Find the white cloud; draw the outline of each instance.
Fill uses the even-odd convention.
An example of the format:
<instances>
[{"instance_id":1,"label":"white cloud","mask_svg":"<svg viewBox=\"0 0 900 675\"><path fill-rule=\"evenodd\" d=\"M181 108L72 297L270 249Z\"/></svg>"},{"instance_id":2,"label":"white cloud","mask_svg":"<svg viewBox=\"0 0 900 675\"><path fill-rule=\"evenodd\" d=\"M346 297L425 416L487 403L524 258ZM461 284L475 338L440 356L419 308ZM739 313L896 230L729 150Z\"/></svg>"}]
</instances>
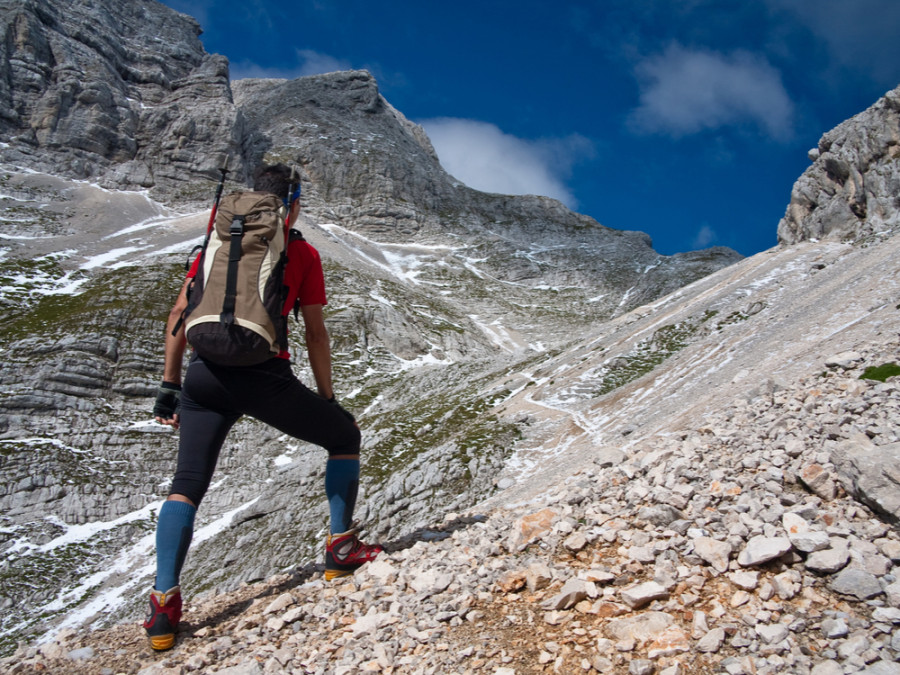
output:
<instances>
[{"instance_id":1,"label":"white cloud","mask_svg":"<svg viewBox=\"0 0 900 675\"><path fill-rule=\"evenodd\" d=\"M714 230L708 225L703 225L697 233L692 244L694 249L700 249L709 247L714 242L718 239L718 236Z\"/></svg>"},{"instance_id":2,"label":"white cloud","mask_svg":"<svg viewBox=\"0 0 900 675\"><path fill-rule=\"evenodd\" d=\"M630 121L633 128L642 132L667 134L676 137L697 133L704 130L749 123L757 125L776 140L786 140L791 136L794 107L782 83L780 73L764 59L742 51L725 54L709 51L687 49L676 44L671 46L663 53L646 59L637 66L636 73L641 84L640 104L631 114Z\"/></svg>"},{"instance_id":3,"label":"white cloud","mask_svg":"<svg viewBox=\"0 0 900 675\"><path fill-rule=\"evenodd\" d=\"M571 208L577 207L577 201L565 183L575 162L594 156L593 144L586 138L576 135L561 139L525 140L505 133L493 124L474 120L454 118L438 118L419 122L428 134L444 168L450 174L470 187L486 192L516 195L533 194L556 198Z\"/></svg>"},{"instance_id":4,"label":"white cloud","mask_svg":"<svg viewBox=\"0 0 900 675\"><path fill-rule=\"evenodd\" d=\"M348 61L340 59L312 50L305 49L296 51L296 65L289 67L264 67L248 61L234 62L230 67L230 75L233 80L249 78L294 79L301 77L351 69L353 65Z\"/></svg>"}]
</instances>

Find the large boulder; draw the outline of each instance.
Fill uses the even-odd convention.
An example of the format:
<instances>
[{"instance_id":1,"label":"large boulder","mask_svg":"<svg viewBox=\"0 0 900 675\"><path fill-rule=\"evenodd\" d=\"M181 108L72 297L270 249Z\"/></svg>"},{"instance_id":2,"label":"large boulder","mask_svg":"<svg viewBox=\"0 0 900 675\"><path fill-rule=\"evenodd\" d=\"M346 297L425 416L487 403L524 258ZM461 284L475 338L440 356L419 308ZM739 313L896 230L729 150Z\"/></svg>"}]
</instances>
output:
<instances>
[{"instance_id":1,"label":"large boulder","mask_svg":"<svg viewBox=\"0 0 900 675\"><path fill-rule=\"evenodd\" d=\"M874 446L867 437L857 436L839 445L832 458L839 479L850 494L895 524L900 522L900 443L893 443L881 446Z\"/></svg>"}]
</instances>

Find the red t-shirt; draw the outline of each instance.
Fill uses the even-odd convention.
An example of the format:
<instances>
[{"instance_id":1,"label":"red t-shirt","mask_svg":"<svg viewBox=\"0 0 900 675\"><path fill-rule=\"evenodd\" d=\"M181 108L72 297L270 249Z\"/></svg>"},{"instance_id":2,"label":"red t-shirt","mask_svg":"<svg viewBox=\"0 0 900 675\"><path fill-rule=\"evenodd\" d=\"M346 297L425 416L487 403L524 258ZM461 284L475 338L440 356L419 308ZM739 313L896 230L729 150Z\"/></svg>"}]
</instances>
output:
<instances>
[{"instance_id":1,"label":"red t-shirt","mask_svg":"<svg viewBox=\"0 0 900 675\"><path fill-rule=\"evenodd\" d=\"M317 250L305 240L294 240L289 243L288 250L288 262L283 281L288 288L288 293L282 313L286 317L293 308L295 301L299 298L301 306L318 304L327 305L323 270L321 260ZM199 266L200 256L198 255L186 277L190 279L195 277ZM290 353L286 349L278 354L279 358L290 359Z\"/></svg>"}]
</instances>

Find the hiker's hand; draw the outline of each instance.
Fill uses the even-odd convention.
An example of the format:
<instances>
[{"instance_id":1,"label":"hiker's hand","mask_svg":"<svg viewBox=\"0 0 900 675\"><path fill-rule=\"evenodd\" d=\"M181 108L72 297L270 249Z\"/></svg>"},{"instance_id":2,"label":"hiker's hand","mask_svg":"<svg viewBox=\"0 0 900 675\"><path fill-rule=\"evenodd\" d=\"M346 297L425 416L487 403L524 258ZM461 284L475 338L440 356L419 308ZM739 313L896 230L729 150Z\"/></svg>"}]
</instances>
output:
<instances>
[{"instance_id":1,"label":"hiker's hand","mask_svg":"<svg viewBox=\"0 0 900 675\"><path fill-rule=\"evenodd\" d=\"M327 401L336 407L343 415L353 423L356 424L355 417L348 411L339 404L334 396L333 396Z\"/></svg>"},{"instance_id":2,"label":"hiker's hand","mask_svg":"<svg viewBox=\"0 0 900 675\"><path fill-rule=\"evenodd\" d=\"M163 381L158 388L156 400L153 410L153 414L157 422L170 425L178 429L179 421L180 404L181 392L181 385L176 383Z\"/></svg>"}]
</instances>

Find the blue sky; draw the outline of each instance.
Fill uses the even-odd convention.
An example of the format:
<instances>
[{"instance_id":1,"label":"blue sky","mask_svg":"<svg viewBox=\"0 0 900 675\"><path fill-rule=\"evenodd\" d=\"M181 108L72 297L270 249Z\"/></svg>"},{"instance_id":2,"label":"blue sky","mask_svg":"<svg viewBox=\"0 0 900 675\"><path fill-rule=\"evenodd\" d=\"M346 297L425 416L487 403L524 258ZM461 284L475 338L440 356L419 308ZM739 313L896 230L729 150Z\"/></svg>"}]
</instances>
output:
<instances>
[{"instance_id":1,"label":"blue sky","mask_svg":"<svg viewBox=\"0 0 900 675\"><path fill-rule=\"evenodd\" d=\"M229 57L232 77L297 77L353 67L371 70L386 100L428 131L445 169L470 186L492 192L551 195L609 227L648 232L657 251L667 254L715 245L731 246L746 256L776 245L776 227L788 204L793 183L809 164L807 154L823 133L867 107L900 82L900 3L896 0L652 0L434 2L430 0L379 2L356 0L167 0L163 3L199 19L205 50Z\"/></svg>"}]
</instances>

